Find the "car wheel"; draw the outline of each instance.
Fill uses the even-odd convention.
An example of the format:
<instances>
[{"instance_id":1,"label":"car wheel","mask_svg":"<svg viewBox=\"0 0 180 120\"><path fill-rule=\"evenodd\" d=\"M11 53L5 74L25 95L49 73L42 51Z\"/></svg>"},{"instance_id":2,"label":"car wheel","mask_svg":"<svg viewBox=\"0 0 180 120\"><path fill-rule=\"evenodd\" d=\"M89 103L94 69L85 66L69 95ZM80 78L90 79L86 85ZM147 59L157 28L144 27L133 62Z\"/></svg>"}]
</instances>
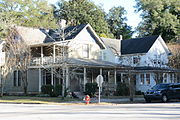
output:
<instances>
[{"instance_id":1,"label":"car wheel","mask_svg":"<svg viewBox=\"0 0 180 120\"><path fill-rule=\"evenodd\" d=\"M168 100L168 99L167 95L162 95L162 102L167 102Z\"/></svg>"},{"instance_id":2,"label":"car wheel","mask_svg":"<svg viewBox=\"0 0 180 120\"><path fill-rule=\"evenodd\" d=\"M146 103L151 103L151 100L149 99L145 99Z\"/></svg>"}]
</instances>

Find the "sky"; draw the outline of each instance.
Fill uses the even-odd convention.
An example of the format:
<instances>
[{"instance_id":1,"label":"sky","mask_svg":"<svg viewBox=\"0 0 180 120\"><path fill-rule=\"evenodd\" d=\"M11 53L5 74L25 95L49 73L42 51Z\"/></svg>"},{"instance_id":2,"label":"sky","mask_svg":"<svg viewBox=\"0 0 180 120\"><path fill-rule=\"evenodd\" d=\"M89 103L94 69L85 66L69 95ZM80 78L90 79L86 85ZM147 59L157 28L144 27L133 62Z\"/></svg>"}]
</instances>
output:
<instances>
[{"instance_id":1,"label":"sky","mask_svg":"<svg viewBox=\"0 0 180 120\"><path fill-rule=\"evenodd\" d=\"M127 12L126 16L128 20L127 23L128 25L132 26L133 30L135 29L135 26L136 28L141 20L140 15L140 13L136 13L134 12L135 10L134 5L135 7L136 3L135 0L91 0L97 5L103 6L101 7L106 11L104 12L108 13L109 9L115 6L115 7L120 6L124 7ZM59 0L48 0L50 4L51 3L55 3Z\"/></svg>"}]
</instances>

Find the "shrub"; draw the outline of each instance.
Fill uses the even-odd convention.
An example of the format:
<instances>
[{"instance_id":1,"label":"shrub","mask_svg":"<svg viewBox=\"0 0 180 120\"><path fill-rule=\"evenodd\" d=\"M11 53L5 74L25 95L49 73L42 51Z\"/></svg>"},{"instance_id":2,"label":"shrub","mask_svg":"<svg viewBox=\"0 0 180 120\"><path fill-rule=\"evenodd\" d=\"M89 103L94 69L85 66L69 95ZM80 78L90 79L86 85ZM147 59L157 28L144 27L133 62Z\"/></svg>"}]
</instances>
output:
<instances>
[{"instance_id":1,"label":"shrub","mask_svg":"<svg viewBox=\"0 0 180 120\"><path fill-rule=\"evenodd\" d=\"M56 85L54 88L53 93L52 97L53 96L54 97L58 97L56 96L62 95L62 85Z\"/></svg>"},{"instance_id":2,"label":"shrub","mask_svg":"<svg viewBox=\"0 0 180 120\"><path fill-rule=\"evenodd\" d=\"M137 91L136 90L135 95L143 95L143 92L139 91Z\"/></svg>"},{"instance_id":3,"label":"shrub","mask_svg":"<svg viewBox=\"0 0 180 120\"><path fill-rule=\"evenodd\" d=\"M41 90L42 93L45 94L49 94L51 96L53 92L54 87L51 85L42 85Z\"/></svg>"},{"instance_id":4,"label":"shrub","mask_svg":"<svg viewBox=\"0 0 180 120\"><path fill-rule=\"evenodd\" d=\"M97 87L98 87L97 83L86 83L85 88L85 94L89 95L91 97L95 96L95 92L97 91Z\"/></svg>"},{"instance_id":5,"label":"shrub","mask_svg":"<svg viewBox=\"0 0 180 120\"><path fill-rule=\"evenodd\" d=\"M62 85L56 85L55 87L52 85L43 85L41 88L41 90L43 94L47 94L52 97L58 97L56 96L62 95Z\"/></svg>"},{"instance_id":6,"label":"shrub","mask_svg":"<svg viewBox=\"0 0 180 120\"><path fill-rule=\"evenodd\" d=\"M126 85L125 83L118 83L117 86L115 95L120 96L128 96L129 94L129 89Z\"/></svg>"}]
</instances>

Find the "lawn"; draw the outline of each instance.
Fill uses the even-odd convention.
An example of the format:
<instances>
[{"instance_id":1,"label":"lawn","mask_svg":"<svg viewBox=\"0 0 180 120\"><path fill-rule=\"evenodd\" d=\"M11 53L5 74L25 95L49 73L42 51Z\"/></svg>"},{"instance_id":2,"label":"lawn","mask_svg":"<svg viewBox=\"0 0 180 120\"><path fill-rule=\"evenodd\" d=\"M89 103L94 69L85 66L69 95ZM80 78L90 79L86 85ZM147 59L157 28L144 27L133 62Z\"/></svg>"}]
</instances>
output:
<instances>
[{"instance_id":1,"label":"lawn","mask_svg":"<svg viewBox=\"0 0 180 120\"><path fill-rule=\"evenodd\" d=\"M70 101L78 101L79 99L70 98L66 98L62 99L61 97L38 97L22 96L2 96L4 97L0 97L0 102L3 103L1 102L6 103L24 103L39 104L56 104L65 102Z\"/></svg>"}]
</instances>

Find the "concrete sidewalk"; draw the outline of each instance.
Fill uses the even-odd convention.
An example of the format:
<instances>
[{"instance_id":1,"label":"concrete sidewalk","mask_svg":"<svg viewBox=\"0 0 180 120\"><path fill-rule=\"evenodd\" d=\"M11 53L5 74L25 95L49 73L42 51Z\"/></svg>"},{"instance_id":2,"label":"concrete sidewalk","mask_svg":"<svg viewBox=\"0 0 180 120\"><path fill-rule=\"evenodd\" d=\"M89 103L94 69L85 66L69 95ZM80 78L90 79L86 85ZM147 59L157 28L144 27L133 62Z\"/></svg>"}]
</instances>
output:
<instances>
[{"instance_id":1,"label":"concrete sidewalk","mask_svg":"<svg viewBox=\"0 0 180 120\"><path fill-rule=\"evenodd\" d=\"M144 98L134 98L133 102L131 102L129 98L118 98L114 99L108 98L110 99L106 98L101 98L100 101L104 103L144 103L145 102ZM66 103L84 103L86 102L82 99L82 100L77 101L73 101L63 102ZM98 103L98 98L91 98L90 103Z\"/></svg>"}]
</instances>

